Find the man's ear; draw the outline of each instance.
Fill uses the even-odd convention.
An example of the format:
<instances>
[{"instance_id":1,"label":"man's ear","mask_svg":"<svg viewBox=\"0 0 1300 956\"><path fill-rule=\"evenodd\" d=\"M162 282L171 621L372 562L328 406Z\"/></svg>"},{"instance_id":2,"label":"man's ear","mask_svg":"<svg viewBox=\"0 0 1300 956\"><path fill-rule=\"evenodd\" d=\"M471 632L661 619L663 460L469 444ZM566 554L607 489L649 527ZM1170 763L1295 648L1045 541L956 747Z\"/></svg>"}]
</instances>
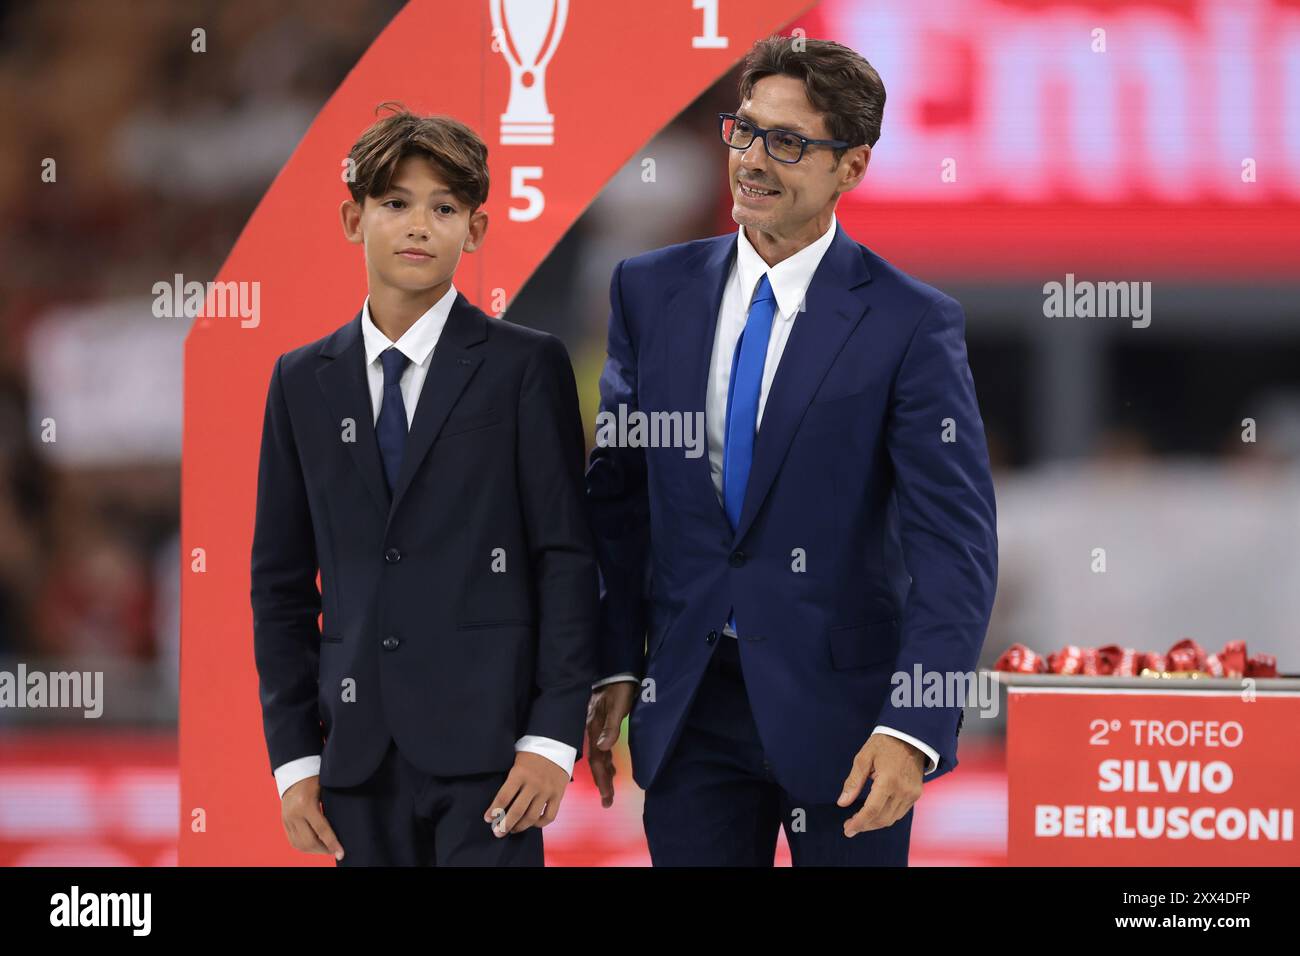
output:
<instances>
[{"instance_id":1,"label":"man's ear","mask_svg":"<svg viewBox=\"0 0 1300 956\"><path fill-rule=\"evenodd\" d=\"M341 222L345 236L351 243L362 243L364 239L360 224L362 210L361 205L354 200L348 199L342 203L339 210Z\"/></svg>"},{"instance_id":2,"label":"man's ear","mask_svg":"<svg viewBox=\"0 0 1300 956\"><path fill-rule=\"evenodd\" d=\"M842 159L841 179L836 193L844 193L857 187L865 176L871 157L871 147L865 144L860 147L854 148Z\"/></svg>"},{"instance_id":3,"label":"man's ear","mask_svg":"<svg viewBox=\"0 0 1300 956\"><path fill-rule=\"evenodd\" d=\"M462 247L464 252L473 252L483 244L488 225L488 217L485 211L480 208L470 214L468 235Z\"/></svg>"}]
</instances>

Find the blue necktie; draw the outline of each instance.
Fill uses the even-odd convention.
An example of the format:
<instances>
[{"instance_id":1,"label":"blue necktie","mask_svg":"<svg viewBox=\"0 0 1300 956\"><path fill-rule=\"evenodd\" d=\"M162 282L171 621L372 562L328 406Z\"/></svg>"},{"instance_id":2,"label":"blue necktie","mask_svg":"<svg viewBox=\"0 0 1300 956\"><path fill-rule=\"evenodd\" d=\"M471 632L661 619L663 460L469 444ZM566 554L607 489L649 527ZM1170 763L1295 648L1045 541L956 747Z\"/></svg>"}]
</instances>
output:
<instances>
[{"instance_id":1,"label":"blue necktie","mask_svg":"<svg viewBox=\"0 0 1300 956\"><path fill-rule=\"evenodd\" d=\"M390 347L380 355L384 376L380 413L376 423L376 435L390 492L394 490L400 470L408 429L406 412L400 388L400 378L409 360L400 350Z\"/></svg>"},{"instance_id":2,"label":"blue necktie","mask_svg":"<svg viewBox=\"0 0 1300 956\"><path fill-rule=\"evenodd\" d=\"M745 327L736 345L728 398L726 437L724 446L723 485L724 506L733 531L738 527L753 457L760 394L770 335L776 304L768 277L764 274L755 291L749 308ZM728 622L736 631L734 611Z\"/></svg>"}]
</instances>

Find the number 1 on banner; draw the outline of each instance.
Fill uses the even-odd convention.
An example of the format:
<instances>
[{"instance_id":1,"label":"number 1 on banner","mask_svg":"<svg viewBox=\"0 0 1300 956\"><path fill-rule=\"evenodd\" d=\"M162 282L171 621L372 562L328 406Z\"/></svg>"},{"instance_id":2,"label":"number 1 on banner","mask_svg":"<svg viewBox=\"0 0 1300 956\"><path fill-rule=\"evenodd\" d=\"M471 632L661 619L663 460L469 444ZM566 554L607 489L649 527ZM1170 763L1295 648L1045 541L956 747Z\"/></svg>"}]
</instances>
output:
<instances>
[{"instance_id":1,"label":"number 1 on banner","mask_svg":"<svg viewBox=\"0 0 1300 956\"><path fill-rule=\"evenodd\" d=\"M692 47L696 49L726 49L729 44L729 37L718 37L718 13L717 6L718 0L693 0L693 9L702 10L704 23L703 35L692 37Z\"/></svg>"}]
</instances>

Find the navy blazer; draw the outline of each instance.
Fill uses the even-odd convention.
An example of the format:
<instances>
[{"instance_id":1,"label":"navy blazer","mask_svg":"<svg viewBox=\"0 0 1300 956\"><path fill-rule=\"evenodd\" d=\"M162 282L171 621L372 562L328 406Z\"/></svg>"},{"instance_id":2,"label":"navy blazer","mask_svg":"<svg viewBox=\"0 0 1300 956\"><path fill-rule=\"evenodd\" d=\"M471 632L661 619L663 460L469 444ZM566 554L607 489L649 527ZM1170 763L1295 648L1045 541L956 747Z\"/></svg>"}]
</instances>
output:
<instances>
[{"instance_id":1,"label":"navy blazer","mask_svg":"<svg viewBox=\"0 0 1300 956\"><path fill-rule=\"evenodd\" d=\"M366 372L360 313L337 332L280 357L271 378L262 437L252 558L254 644L266 741L272 769L299 756L322 755L321 783L347 787L367 780L394 739L405 757L430 775L451 776L509 770L516 739L526 734L549 737L581 749L596 652L597 570L583 499L584 438L573 374L564 346L553 336L488 317L458 292L434 352L413 418L393 495L384 478Z\"/></svg>"},{"instance_id":2,"label":"navy blazer","mask_svg":"<svg viewBox=\"0 0 1300 956\"><path fill-rule=\"evenodd\" d=\"M772 382L758 434L739 525L733 532L711 479L708 455L688 458L682 448L596 447L591 453L586 482L601 573L601 673L632 672L645 679L628 725L634 779L648 789L669 756L712 651L733 606L741 631L741 662L757 728L777 780L798 800L834 803L856 755L878 723L922 739L941 755L930 781L954 768L961 707L918 707L891 697L894 673L974 671L994 600L997 571L995 502L984 431L965 349L963 312L956 301L889 264L839 228L817 269ZM612 274L608 356L600 383L602 411L703 412L718 311L738 240L733 233L656 250L620 262Z\"/></svg>"}]
</instances>

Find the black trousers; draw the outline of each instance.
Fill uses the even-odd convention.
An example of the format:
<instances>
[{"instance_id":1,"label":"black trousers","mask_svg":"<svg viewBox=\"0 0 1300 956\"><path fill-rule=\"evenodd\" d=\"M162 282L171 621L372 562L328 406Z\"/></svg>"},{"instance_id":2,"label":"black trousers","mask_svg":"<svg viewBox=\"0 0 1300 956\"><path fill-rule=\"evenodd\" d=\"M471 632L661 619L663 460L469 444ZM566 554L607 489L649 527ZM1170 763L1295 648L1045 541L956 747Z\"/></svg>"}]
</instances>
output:
<instances>
[{"instance_id":1,"label":"black trousers","mask_svg":"<svg viewBox=\"0 0 1300 956\"><path fill-rule=\"evenodd\" d=\"M870 780L851 806L798 804L777 782L762 748L744 684L737 640L726 635L720 637L675 747L662 771L645 795L643 819L653 866L773 866L778 830L784 826L794 866L907 866L914 807L890 827L844 837L843 822L861 809L871 788ZM871 730L863 727L864 744Z\"/></svg>"},{"instance_id":2,"label":"black trousers","mask_svg":"<svg viewBox=\"0 0 1300 956\"><path fill-rule=\"evenodd\" d=\"M458 777L431 777L409 763L391 741L388 752L374 775L363 784L346 788L321 787L321 805L345 853L339 866L544 866L542 831L536 827L498 839L482 816L507 777L505 772Z\"/></svg>"}]
</instances>

